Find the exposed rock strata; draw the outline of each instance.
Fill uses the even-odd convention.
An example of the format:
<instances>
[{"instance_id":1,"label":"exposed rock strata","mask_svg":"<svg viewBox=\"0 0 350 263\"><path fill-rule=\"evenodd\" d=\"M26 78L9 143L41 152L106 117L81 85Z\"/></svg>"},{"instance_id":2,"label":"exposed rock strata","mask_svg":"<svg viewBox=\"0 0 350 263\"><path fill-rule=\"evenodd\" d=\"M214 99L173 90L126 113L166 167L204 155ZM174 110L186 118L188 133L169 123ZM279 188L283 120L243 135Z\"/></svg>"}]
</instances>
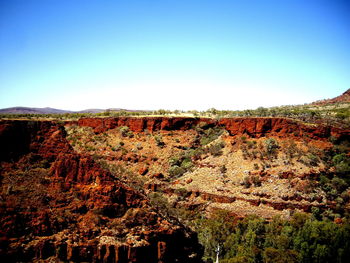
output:
<instances>
[{"instance_id":1,"label":"exposed rock strata","mask_svg":"<svg viewBox=\"0 0 350 263\"><path fill-rule=\"evenodd\" d=\"M294 120L283 118L263 118L259 117L243 118L224 118L219 120L215 120L207 118L200 118L178 117L171 118L167 117L146 117L142 118L132 117L121 117L117 118L83 118L78 121L78 126L84 126L93 128L95 133L99 133L122 126L128 126L133 132L142 132L146 130L150 131L169 130L187 130L193 128L200 123L204 122L214 126L216 125L224 127L232 136L237 136L246 135L257 138L265 136L292 137L308 137L312 139L326 139L332 136L341 139L350 135L350 130L344 130L329 126L317 125L309 125L298 122Z\"/></svg>"},{"instance_id":2,"label":"exposed rock strata","mask_svg":"<svg viewBox=\"0 0 350 263\"><path fill-rule=\"evenodd\" d=\"M0 222L3 227L0 231L0 258L2 262L53 260L80 262L117 262L121 263L134 262L200 262L201 250L195 234L178 223L172 222L161 216L150 206L148 201L142 194L127 186L103 169L90 157L76 154L66 140L64 129L58 124L48 121L0 121L0 133L2 173L2 196L0 210ZM48 162L49 168L33 168L26 155ZM26 171L34 173L33 177L24 178L24 180L33 180L32 190L28 191L21 186L22 178ZM41 201L33 205L31 195ZM42 181L46 186L38 186ZM41 178L37 181L36 174ZM42 175L43 171L48 173Z\"/></svg>"}]
</instances>

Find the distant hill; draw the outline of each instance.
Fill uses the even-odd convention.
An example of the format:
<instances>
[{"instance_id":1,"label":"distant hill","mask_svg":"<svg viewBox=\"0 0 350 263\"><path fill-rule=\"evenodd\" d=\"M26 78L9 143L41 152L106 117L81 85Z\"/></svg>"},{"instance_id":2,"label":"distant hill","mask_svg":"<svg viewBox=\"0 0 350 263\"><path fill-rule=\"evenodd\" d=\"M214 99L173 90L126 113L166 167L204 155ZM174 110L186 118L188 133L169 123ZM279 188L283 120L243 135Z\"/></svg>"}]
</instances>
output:
<instances>
[{"instance_id":1,"label":"distant hill","mask_svg":"<svg viewBox=\"0 0 350 263\"><path fill-rule=\"evenodd\" d=\"M101 113L106 111L115 112L123 111L128 112L142 112L142 110L132 110L119 108L97 109L87 109L79 111L74 111L64 110L47 107L43 108L21 107L12 107L0 109L0 114L54 114L77 113L93 113L91 114ZM327 99L316 101L308 105L322 106L334 104L339 103L350 103L350 89L349 89L339 96L335 97L336 98Z\"/></svg>"},{"instance_id":2,"label":"distant hill","mask_svg":"<svg viewBox=\"0 0 350 263\"><path fill-rule=\"evenodd\" d=\"M0 114L55 114L76 113L99 113L107 111L123 111L132 112L136 112L139 110L130 110L118 108L102 109L89 109L78 111L73 111L57 109L48 107L42 108L21 107L9 107L11 108L6 108L0 109Z\"/></svg>"},{"instance_id":3,"label":"distant hill","mask_svg":"<svg viewBox=\"0 0 350 263\"><path fill-rule=\"evenodd\" d=\"M350 103L350 89L349 89L346 91L341 95L331 99L320 100L312 103L314 105L321 105L319 106L325 105L339 103Z\"/></svg>"},{"instance_id":4,"label":"distant hill","mask_svg":"<svg viewBox=\"0 0 350 263\"><path fill-rule=\"evenodd\" d=\"M47 108L41 108L21 107L10 107L12 108L8 108L0 109L0 113L3 114L57 114L72 113L72 111L63 110L46 107Z\"/></svg>"}]
</instances>

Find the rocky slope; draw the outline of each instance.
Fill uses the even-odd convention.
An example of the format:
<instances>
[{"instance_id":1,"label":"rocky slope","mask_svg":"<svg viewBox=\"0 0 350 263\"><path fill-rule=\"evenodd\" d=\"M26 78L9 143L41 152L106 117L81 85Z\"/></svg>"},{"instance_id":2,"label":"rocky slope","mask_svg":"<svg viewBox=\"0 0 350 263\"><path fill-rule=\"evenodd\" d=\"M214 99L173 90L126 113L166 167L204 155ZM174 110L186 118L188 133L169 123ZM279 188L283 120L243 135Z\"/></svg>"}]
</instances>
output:
<instances>
[{"instance_id":1,"label":"rocky slope","mask_svg":"<svg viewBox=\"0 0 350 263\"><path fill-rule=\"evenodd\" d=\"M319 106L332 104L339 103L349 103L350 101L350 89L349 89L343 93L343 94L331 99L328 99L314 102L313 105L319 105Z\"/></svg>"},{"instance_id":2,"label":"rocky slope","mask_svg":"<svg viewBox=\"0 0 350 263\"><path fill-rule=\"evenodd\" d=\"M68 144L64 127L54 122L44 121L0 121L1 165L1 191L0 220L2 227L0 231L0 257L2 262L53 260L79 262L83 261L100 262L200 262L201 248L194 233L180 224L176 220L165 217L151 207L147 198L143 193L127 186L109 172L103 169L88 155L79 154Z\"/></svg>"},{"instance_id":3,"label":"rocky slope","mask_svg":"<svg viewBox=\"0 0 350 263\"><path fill-rule=\"evenodd\" d=\"M79 151L97 155L102 159L107 160L108 164L122 166L132 173L140 175L148 192L157 191L163 192L176 207L206 207L206 211L218 208L228 209L238 216L244 216L248 214L258 214L269 219L275 215L287 216L295 210L311 212L312 208L328 209L335 208L335 202L326 198L325 193L318 189L312 189L313 178L319 178L322 174L332 173L324 164L325 153L332 147L330 139L339 143L346 142L349 138L349 130L328 126L307 124L284 118L237 118L216 120L203 118L153 118L84 118L73 124L76 128L69 129L69 139L73 144L77 136L82 145L74 147ZM214 141L205 146L198 143L213 129L221 129L223 133L217 136ZM271 138L278 144L274 158L266 153L266 144ZM211 154L211 150L220 144L224 145L218 153ZM128 135L122 135L120 129L129 128ZM156 140L161 137L163 141L160 145ZM254 179L260 182L254 184ZM177 164L170 164L176 160ZM96 138L97 142L90 138ZM184 201L182 195L186 196Z\"/></svg>"}]
</instances>

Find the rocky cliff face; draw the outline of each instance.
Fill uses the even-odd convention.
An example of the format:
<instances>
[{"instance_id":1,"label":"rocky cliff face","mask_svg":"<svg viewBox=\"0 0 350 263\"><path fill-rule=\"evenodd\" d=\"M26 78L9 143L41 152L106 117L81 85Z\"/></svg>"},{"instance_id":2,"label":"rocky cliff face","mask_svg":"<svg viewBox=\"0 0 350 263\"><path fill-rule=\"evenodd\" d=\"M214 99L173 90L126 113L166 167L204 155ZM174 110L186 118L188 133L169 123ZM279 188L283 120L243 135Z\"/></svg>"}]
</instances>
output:
<instances>
[{"instance_id":1,"label":"rocky cliff face","mask_svg":"<svg viewBox=\"0 0 350 263\"><path fill-rule=\"evenodd\" d=\"M134 262L200 262L201 248L194 233L177 222L161 215L151 207L146 197L141 193L123 183L101 167L89 156L77 154L67 142L64 128L56 123L48 121L0 121L1 165L1 185L0 222L2 226L0 233L0 258L2 262L37 261L41 260L46 261L54 260L80 262L117 262L121 263Z\"/></svg>"},{"instance_id":2,"label":"rocky cliff face","mask_svg":"<svg viewBox=\"0 0 350 263\"><path fill-rule=\"evenodd\" d=\"M31 152L52 160L61 152L68 153L72 153L72 148L66 141L64 128L56 123L49 121L19 121L16 120L12 121L0 121L0 141L2 149L0 155L0 161L16 160L22 156Z\"/></svg>"},{"instance_id":3,"label":"rocky cliff face","mask_svg":"<svg viewBox=\"0 0 350 263\"><path fill-rule=\"evenodd\" d=\"M117 128L115 127L128 126L133 132L141 132L147 130L151 132L155 131L164 130L187 130L195 126L200 122L212 123L215 124L215 121L211 119L199 118L175 117L176 118L160 117L146 117L142 118L130 117L121 117L117 118L83 118L78 121L78 126L83 126L92 127L96 133L107 131L107 130Z\"/></svg>"},{"instance_id":4,"label":"rocky cliff face","mask_svg":"<svg viewBox=\"0 0 350 263\"><path fill-rule=\"evenodd\" d=\"M198 118L176 117L172 118L164 117L155 117L135 118L122 117L118 118L83 118L78 121L78 126L84 126L93 128L95 133L99 133L122 126L128 126L133 132L142 132L146 130L152 132L162 130L187 130L193 128L200 123L206 123L213 126L222 126L233 136L239 136L246 135L257 138L266 136L289 137L294 137L296 138L306 136L313 139L327 139L331 136L338 138L346 137L350 135L350 131L338 129L334 127L319 125L308 125L292 120L284 118L263 118L259 117L245 118L224 118L220 120L215 120L207 118Z\"/></svg>"}]
</instances>

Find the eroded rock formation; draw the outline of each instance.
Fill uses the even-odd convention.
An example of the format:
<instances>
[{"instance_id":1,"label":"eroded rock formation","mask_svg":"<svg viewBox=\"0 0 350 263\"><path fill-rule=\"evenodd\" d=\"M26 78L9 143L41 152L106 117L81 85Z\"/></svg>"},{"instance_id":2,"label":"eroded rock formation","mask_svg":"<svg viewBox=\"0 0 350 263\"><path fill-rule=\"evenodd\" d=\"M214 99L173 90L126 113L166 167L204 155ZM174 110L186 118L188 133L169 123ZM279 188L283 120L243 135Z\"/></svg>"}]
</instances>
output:
<instances>
[{"instance_id":1,"label":"eroded rock formation","mask_svg":"<svg viewBox=\"0 0 350 263\"><path fill-rule=\"evenodd\" d=\"M167 117L146 117L142 118L132 117L120 117L118 118L83 118L78 121L78 126L84 126L93 128L95 133L99 133L122 126L128 126L134 132L142 132L146 130L150 131L169 130L187 130L193 128L200 123L206 123L213 126L217 125L223 127L233 136L237 136L246 135L257 138L265 136L292 137L299 137L306 136L315 139L327 139L331 136L338 138L344 137L350 135L350 131L341 129L335 127L320 125L308 125L294 120L283 118L264 118L260 117L242 118L224 118L219 120L215 120L207 118L200 118L178 117L171 118Z\"/></svg>"},{"instance_id":2,"label":"eroded rock formation","mask_svg":"<svg viewBox=\"0 0 350 263\"><path fill-rule=\"evenodd\" d=\"M149 202L143 194L126 185L98 165L91 157L77 154L66 141L64 128L56 123L48 121L0 121L1 163L1 191L0 222L2 226L0 233L0 262L9 262L51 260L81 262L117 262L121 263L134 262L199 262L201 257L201 248L197 240L196 234L175 221L162 216L150 206Z\"/></svg>"}]
</instances>

